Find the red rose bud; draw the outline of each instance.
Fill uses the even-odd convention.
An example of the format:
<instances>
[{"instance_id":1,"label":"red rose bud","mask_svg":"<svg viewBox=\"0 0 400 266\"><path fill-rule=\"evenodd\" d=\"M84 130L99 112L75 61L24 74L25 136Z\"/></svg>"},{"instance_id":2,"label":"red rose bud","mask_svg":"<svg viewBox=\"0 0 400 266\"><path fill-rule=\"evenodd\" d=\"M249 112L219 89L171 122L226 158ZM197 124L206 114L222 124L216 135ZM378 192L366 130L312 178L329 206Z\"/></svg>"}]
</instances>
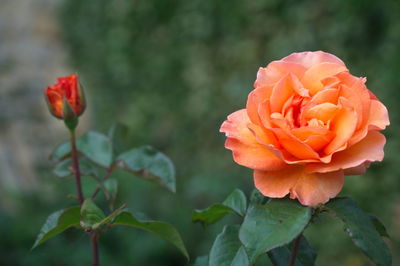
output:
<instances>
[{"instance_id":1,"label":"red rose bud","mask_svg":"<svg viewBox=\"0 0 400 266\"><path fill-rule=\"evenodd\" d=\"M77 74L72 74L66 77L62 77L58 78L58 82L52 86L47 88L45 92L46 96L46 100L50 111L54 116L60 119L70 119L73 117L78 118L84 111L86 106L84 94L82 88L79 83Z\"/></svg>"}]
</instances>

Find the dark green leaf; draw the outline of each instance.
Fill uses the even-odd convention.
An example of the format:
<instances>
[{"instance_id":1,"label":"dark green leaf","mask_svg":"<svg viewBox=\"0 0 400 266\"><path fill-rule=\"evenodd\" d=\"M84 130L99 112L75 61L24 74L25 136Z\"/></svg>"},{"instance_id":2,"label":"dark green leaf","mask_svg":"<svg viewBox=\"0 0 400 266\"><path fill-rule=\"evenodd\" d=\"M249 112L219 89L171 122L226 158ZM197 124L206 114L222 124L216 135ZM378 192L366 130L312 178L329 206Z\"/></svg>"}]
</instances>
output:
<instances>
[{"instance_id":1,"label":"dark green leaf","mask_svg":"<svg viewBox=\"0 0 400 266\"><path fill-rule=\"evenodd\" d=\"M100 221L100 222L93 224L92 229L95 229L102 225L106 224L110 222L116 217L124 211L125 211L127 207L126 204L123 204L122 206L115 210L109 215Z\"/></svg>"},{"instance_id":2,"label":"dark green leaf","mask_svg":"<svg viewBox=\"0 0 400 266\"><path fill-rule=\"evenodd\" d=\"M246 212L247 204L247 202L245 194L240 190L239 189L235 189L224 201L222 204L225 206L229 207L241 216L244 216Z\"/></svg>"},{"instance_id":3,"label":"dark green leaf","mask_svg":"<svg viewBox=\"0 0 400 266\"><path fill-rule=\"evenodd\" d=\"M123 225L135 227L141 229L146 230L159 236L172 244L178 248L187 259L189 259L189 256L180 235L176 229L171 225L167 223L163 222L150 220L142 221L134 217L131 213L127 212L123 212L116 217L112 225Z\"/></svg>"},{"instance_id":4,"label":"dark green leaf","mask_svg":"<svg viewBox=\"0 0 400 266\"><path fill-rule=\"evenodd\" d=\"M103 182L103 186L107 193L110 198L111 199L115 199L118 191L118 181L116 179L112 178L108 179Z\"/></svg>"},{"instance_id":5,"label":"dark green leaf","mask_svg":"<svg viewBox=\"0 0 400 266\"><path fill-rule=\"evenodd\" d=\"M112 148L110 139L106 136L98 132L93 131L89 131L77 140L77 149L92 161L103 167L109 167L112 162ZM59 161L67 157L70 153L70 142L65 142L57 147L52 153L51 158L54 161Z\"/></svg>"},{"instance_id":6,"label":"dark green leaf","mask_svg":"<svg viewBox=\"0 0 400 266\"><path fill-rule=\"evenodd\" d=\"M93 228L94 230L95 225L97 225L96 227L100 224L105 217L104 212L94 203L92 199L88 198L89 199L86 199L82 205L81 210L81 226L86 229Z\"/></svg>"},{"instance_id":7,"label":"dark green leaf","mask_svg":"<svg viewBox=\"0 0 400 266\"><path fill-rule=\"evenodd\" d=\"M298 252L296 257L295 266L311 266L315 265L316 256L317 256L316 252L311 248L306 239L302 236L300 240ZM291 244L276 248L268 252L268 255L272 262L274 266L287 266L291 255L292 248L293 246L291 242Z\"/></svg>"},{"instance_id":8,"label":"dark green leaf","mask_svg":"<svg viewBox=\"0 0 400 266\"><path fill-rule=\"evenodd\" d=\"M235 256L231 264L231 266L245 266L250 265L250 262L248 256L244 247L242 246L241 246Z\"/></svg>"},{"instance_id":9,"label":"dark green leaf","mask_svg":"<svg viewBox=\"0 0 400 266\"><path fill-rule=\"evenodd\" d=\"M108 136L112 143L113 149L116 154L118 154L124 151L125 147L128 137L129 129L126 125L119 122L115 122L111 127L108 133Z\"/></svg>"},{"instance_id":10,"label":"dark green leaf","mask_svg":"<svg viewBox=\"0 0 400 266\"><path fill-rule=\"evenodd\" d=\"M149 179L158 183L165 187L170 191L175 192L176 188L175 181L175 170L173 164L169 158L164 154L149 146L141 146L143 147L136 148L122 154L117 157L119 163L118 165L127 170L133 172L141 177Z\"/></svg>"},{"instance_id":11,"label":"dark green leaf","mask_svg":"<svg viewBox=\"0 0 400 266\"><path fill-rule=\"evenodd\" d=\"M214 204L206 209L200 210L194 210L192 213L192 222L201 222L205 227L213 223L214 223L222 218L227 214L234 212L241 216L244 216L247 206L246 198L243 192L239 189L235 189L224 201L222 204Z\"/></svg>"},{"instance_id":12,"label":"dark green leaf","mask_svg":"<svg viewBox=\"0 0 400 266\"><path fill-rule=\"evenodd\" d=\"M253 264L258 258L262 254L277 247L282 246L289 243L303 231L311 219L311 208L305 207L299 204L297 201L285 199L274 199L263 205L258 205L250 206L240 229L239 236L241 241L245 246L251 261Z\"/></svg>"},{"instance_id":13,"label":"dark green leaf","mask_svg":"<svg viewBox=\"0 0 400 266\"><path fill-rule=\"evenodd\" d=\"M32 248L33 249L46 241L50 238L54 236L59 234L69 228L73 226L79 226L80 218L80 206L75 206L52 213L47 219L40 231Z\"/></svg>"},{"instance_id":14,"label":"dark green leaf","mask_svg":"<svg viewBox=\"0 0 400 266\"><path fill-rule=\"evenodd\" d=\"M250 205L262 205L268 202L269 198L268 198L263 195L256 189L254 189L251 194L250 199Z\"/></svg>"},{"instance_id":15,"label":"dark green leaf","mask_svg":"<svg viewBox=\"0 0 400 266\"><path fill-rule=\"evenodd\" d=\"M197 257L195 260L195 261L192 266L208 266L208 255L204 255L204 256Z\"/></svg>"},{"instance_id":16,"label":"dark green leaf","mask_svg":"<svg viewBox=\"0 0 400 266\"><path fill-rule=\"evenodd\" d=\"M65 142L59 145L55 148L50 156L50 159L55 162L57 162L69 156L71 149L69 140L68 142Z\"/></svg>"},{"instance_id":17,"label":"dark green leaf","mask_svg":"<svg viewBox=\"0 0 400 266\"><path fill-rule=\"evenodd\" d=\"M70 158L66 158L57 164L55 168L53 169L53 173L58 177L62 178L67 177L73 174L73 168L72 159ZM98 172L96 168L89 160L83 157L79 159L79 164L81 175L85 176L88 175L92 174L96 176L98 176Z\"/></svg>"},{"instance_id":18,"label":"dark green leaf","mask_svg":"<svg viewBox=\"0 0 400 266\"><path fill-rule=\"evenodd\" d=\"M93 131L89 131L78 140L77 146L79 151L80 151L87 157L94 162L104 167L109 167L112 162L112 148L110 139L106 136L100 133Z\"/></svg>"},{"instance_id":19,"label":"dark green leaf","mask_svg":"<svg viewBox=\"0 0 400 266\"><path fill-rule=\"evenodd\" d=\"M230 266L238 251L242 245L239 240L238 235L239 230L239 226L235 225L228 225L223 228L223 230L216 238L211 249L209 257L209 266Z\"/></svg>"},{"instance_id":20,"label":"dark green leaf","mask_svg":"<svg viewBox=\"0 0 400 266\"><path fill-rule=\"evenodd\" d=\"M374 225L376 230L377 230L380 235L385 237L390 238L389 234L387 232L386 228L383 224L379 219L379 218L371 214L368 214L371 220Z\"/></svg>"},{"instance_id":21,"label":"dark green leaf","mask_svg":"<svg viewBox=\"0 0 400 266\"><path fill-rule=\"evenodd\" d=\"M391 265L391 254L386 244L381 237L375 227L369 215L360 209L354 201L348 198L338 198L330 201L326 206L333 213L344 222L346 231L352 239L355 244L373 261L377 264L385 266L387 265Z\"/></svg>"}]
</instances>

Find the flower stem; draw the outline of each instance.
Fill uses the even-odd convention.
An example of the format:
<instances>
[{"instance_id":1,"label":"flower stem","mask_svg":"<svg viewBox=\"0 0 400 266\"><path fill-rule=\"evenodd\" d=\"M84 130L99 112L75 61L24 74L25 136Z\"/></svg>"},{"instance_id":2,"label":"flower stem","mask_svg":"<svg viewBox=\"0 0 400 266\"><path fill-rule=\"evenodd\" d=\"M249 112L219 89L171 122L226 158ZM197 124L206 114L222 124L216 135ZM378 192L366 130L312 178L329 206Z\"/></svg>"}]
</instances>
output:
<instances>
[{"instance_id":1,"label":"flower stem","mask_svg":"<svg viewBox=\"0 0 400 266\"><path fill-rule=\"evenodd\" d=\"M76 186L77 190L78 198L81 206L83 204L84 198L82 191L81 180L81 174L79 166L78 158L78 154L76 146L76 141L75 130L71 130L70 133L71 153L72 160L73 162L73 166L75 177Z\"/></svg>"},{"instance_id":2,"label":"flower stem","mask_svg":"<svg viewBox=\"0 0 400 266\"><path fill-rule=\"evenodd\" d=\"M301 234L293 241L293 245L291 254L290 259L288 265L289 266L293 266L295 263L298 250L300 242L300 240L302 236L302 234Z\"/></svg>"},{"instance_id":3,"label":"flower stem","mask_svg":"<svg viewBox=\"0 0 400 266\"><path fill-rule=\"evenodd\" d=\"M84 199L81 182L81 174L79 166L78 157L78 153L76 145L76 139L75 130L70 130L71 155L73 163L73 166L75 177L77 192L78 199L81 206L83 205ZM90 240L92 251L92 262L93 260L92 266L99 266L99 259L98 244L97 240L99 236L97 232L93 231L88 233L89 238Z\"/></svg>"},{"instance_id":4,"label":"flower stem","mask_svg":"<svg viewBox=\"0 0 400 266\"><path fill-rule=\"evenodd\" d=\"M99 266L99 259L98 244L97 240L99 236L96 231L93 231L89 233L89 237L91 242L92 252L92 266Z\"/></svg>"}]
</instances>

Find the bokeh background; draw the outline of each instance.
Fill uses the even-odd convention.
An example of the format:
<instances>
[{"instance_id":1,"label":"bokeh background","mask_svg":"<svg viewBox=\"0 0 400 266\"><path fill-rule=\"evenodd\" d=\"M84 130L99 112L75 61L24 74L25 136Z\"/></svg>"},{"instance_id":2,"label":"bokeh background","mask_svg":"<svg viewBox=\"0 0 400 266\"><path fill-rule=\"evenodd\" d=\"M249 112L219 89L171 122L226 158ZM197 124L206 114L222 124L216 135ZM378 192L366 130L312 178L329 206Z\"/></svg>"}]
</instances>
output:
<instances>
[{"instance_id":1,"label":"bokeh background","mask_svg":"<svg viewBox=\"0 0 400 266\"><path fill-rule=\"evenodd\" d=\"M296 51L322 50L335 54L344 60L355 75L368 77L367 86L388 106L392 125L384 132L387 137L386 157L383 163L372 165L366 175L346 178L345 188L340 194L353 197L362 208L380 217L392 238L389 243L394 257L394 265L400 265L400 129L399 125L400 97L400 2L393 0L330 0L316 1L282 0L222 1L198 0L1 0L0 9L0 265L90 265L88 241L85 234L72 230L49 241L32 252L30 248L40 227L49 213L75 203L66 196L74 191L73 180L55 178L51 171L53 165L47 159L53 147L68 139L62 124L47 113L42 91L58 77L74 72L79 74L86 89L89 106L80 125L81 133L91 128L105 133L115 120L128 125L127 148L144 144L151 144L169 155L175 163L177 171L177 194L172 194L154 185L120 172L114 173L120 183L120 198L127 202L130 209L144 213L153 218L168 221L179 229L193 259L208 252L214 239L225 223L238 221L231 217L206 229L191 222L191 211L222 200L235 188L240 186L248 195L253 188L251 171L233 163L229 152L223 148L224 136L217 132L221 123L231 111L243 108L259 67ZM102 265L188 265L177 250L152 235L132 229L121 228L107 233L100 241ZM344 232L340 221L323 216L318 223L305 232L310 242L318 252L317 265L373 265L355 246ZM85 180L85 189L91 188L90 181ZM268 259L259 263L268 266Z\"/></svg>"}]
</instances>

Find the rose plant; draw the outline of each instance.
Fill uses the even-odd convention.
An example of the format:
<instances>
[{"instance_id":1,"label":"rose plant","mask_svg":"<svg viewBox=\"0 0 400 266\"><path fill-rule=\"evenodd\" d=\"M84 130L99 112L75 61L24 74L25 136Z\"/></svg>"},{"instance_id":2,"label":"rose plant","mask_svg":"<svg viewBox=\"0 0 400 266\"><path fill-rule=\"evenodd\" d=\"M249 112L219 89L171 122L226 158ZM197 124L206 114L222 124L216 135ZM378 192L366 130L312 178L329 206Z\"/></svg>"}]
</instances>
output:
<instances>
[{"instance_id":1,"label":"rose plant","mask_svg":"<svg viewBox=\"0 0 400 266\"><path fill-rule=\"evenodd\" d=\"M177 230L171 224L159 221L140 218L128 210L126 204L115 207L118 189L118 181L113 175L113 171L118 168L122 169L139 177L156 182L171 192L175 192L175 171L171 160L164 154L149 146L134 148L121 153L121 148L117 149L115 141L120 142L119 132L125 128L121 124L114 124L107 135L91 130L77 139L75 130L78 125L79 119L86 107L84 92L77 75L73 74L66 77L59 78L57 83L45 90L45 97L49 110L56 118L63 120L69 132L70 140L58 146L52 153L51 158L55 163L54 174L61 178L73 176L76 184L76 198L79 204L56 211L49 216L42 227L32 248L32 249L69 228L74 227L87 233L91 244L93 266L99 266L100 262L98 245L100 236L115 226L124 225L148 231L157 235L172 244L188 259L188 254L181 237ZM93 178L97 183L97 188L93 191L85 191L81 184L81 178ZM107 212L95 204L95 199L99 193L103 193L108 203L108 208Z\"/></svg>"},{"instance_id":2,"label":"rose plant","mask_svg":"<svg viewBox=\"0 0 400 266\"><path fill-rule=\"evenodd\" d=\"M385 136L378 131L385 129L389 122L387 109L365 85L367 79L352 75L342 60L331 54L319 51L313 52L294 53L280 60L274 61L258 71L253 91L248 96L246 108L232 113L222 125L220 131L226 134L225 147L232 151L234 162L254 170L254 183L257 190L253 194L248 207L244 193L236 189L222 204L217 204L203 210L194 211L192 217L194 221L208 225L217 221L228 213L233 212L244 218L241 226L226 226L216 239L208 256L202 259L210 265L253 265L262 254L267 253L274 265L314 265L316 255L302 235L306 227L312 223L321 212L329 212L342 220L348 233L355 243L378 265L391 265L391 257L387 246L380 236L388 236L383 226L377 218L365 213L350 198L335 198L342 189L345 175L362 175L372 162L381 161L384 155Z\"/></svg>"}]
</instances>

